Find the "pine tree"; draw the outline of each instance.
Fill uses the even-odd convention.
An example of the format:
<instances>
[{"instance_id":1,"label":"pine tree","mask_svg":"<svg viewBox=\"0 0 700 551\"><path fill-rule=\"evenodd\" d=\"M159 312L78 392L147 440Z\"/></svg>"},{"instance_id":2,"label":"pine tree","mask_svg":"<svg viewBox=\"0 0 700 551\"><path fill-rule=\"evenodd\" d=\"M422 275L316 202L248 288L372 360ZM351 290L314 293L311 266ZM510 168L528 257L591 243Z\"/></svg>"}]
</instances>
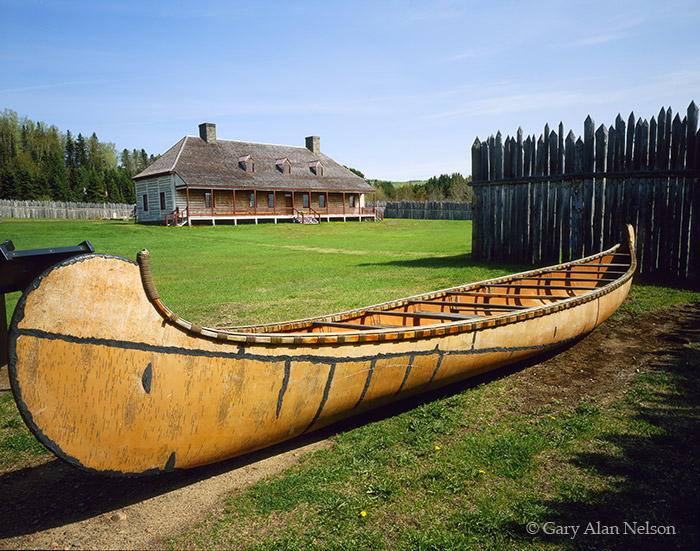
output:
<instances>
[{"instance_id":1,"label":"pine tree","mask_svg":"<svg viewBox=\"0 0 700 551\"><path fill-rule=\"evenodd\" d=\"M130 172L134 172L134 168L131 162L131 156L128 149L124 148L121 155L119 159L121 166Z\"/></svg>"},{"instance_id":2,"label":"pine tree","mask_svg":"<svg viewBox=\"0 0 700 551\"><path fill-rule=\"evenodd\" d=\"M75 147L75 159L77 167L82 167L89 170L89 164L87 146L86 142L84 138L80 132L76 138Z\"/></svg>"},{"instance_id":3,"label":"pine tree","mask_svg":"<svg viewBox=\"0 0 700 551\"><path fill-rule=\"evenodd\" d=\"M67 130L65 140L65 166L70 168L76 164L75 159L75 144L72 137L70 130Z\"/></svg>"},{"instance_id":4,"label":"pine tree","mask_svg":"<svg viewBox=\"0 0 700 551\"><path fill-rule=\"evenodd\" d=\"M58 152L52 151L47 158L44 164L44 169L48 178L50 196L55 200L60 201L70 201L71 196L68 178L68 172Z\"/></svg>"},{"instance_id":5,"label":"pine tree","mask_svg":"<svg viewBox=\"0 0 700 551\"><path fill-rule=\"evenodd\" d=\"M100 143L94 131L88 140L87 144L87 148L88 164L87 168L92 169L98 168L103 168L103 159L101 158Z\"/></svg>"}]
</instances>

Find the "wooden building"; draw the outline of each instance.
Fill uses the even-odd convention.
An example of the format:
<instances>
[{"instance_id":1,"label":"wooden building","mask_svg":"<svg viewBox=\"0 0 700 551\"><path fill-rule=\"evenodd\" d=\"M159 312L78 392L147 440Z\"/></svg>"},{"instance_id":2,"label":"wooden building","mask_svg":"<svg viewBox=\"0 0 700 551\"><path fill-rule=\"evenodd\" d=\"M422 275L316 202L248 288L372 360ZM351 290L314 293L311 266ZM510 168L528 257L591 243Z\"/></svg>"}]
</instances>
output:
<instances>
[{"instance_id":1,"label":"wooden building","mask_svg":"<svg viewBox=\"0 0 700 551\"><path fill-rule=\"evenodd\" d=\"M320 151L320 137L312 136L306 138L306 147L289 146L216 139L216 125L209 123L199 124L200 136L185 136L147 169L134 176L138 221L143 223L188 224L198 221L214 224L218 221L231 221L235 224L242 221L295 221L314 224L323 220L376 219L374 195L375 190L361 178ZM372 200L365 201L369 193Z\"/></svg>"}]
</instances>

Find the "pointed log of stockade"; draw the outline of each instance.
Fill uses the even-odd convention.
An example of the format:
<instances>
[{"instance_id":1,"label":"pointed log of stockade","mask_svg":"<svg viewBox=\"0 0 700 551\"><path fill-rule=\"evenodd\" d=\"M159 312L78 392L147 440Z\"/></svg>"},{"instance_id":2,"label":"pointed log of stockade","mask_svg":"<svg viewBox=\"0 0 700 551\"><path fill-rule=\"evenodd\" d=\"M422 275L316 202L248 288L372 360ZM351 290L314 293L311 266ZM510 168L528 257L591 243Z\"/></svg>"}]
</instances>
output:
<instances>
[{"instance_id":1,"label":"pointed log of stockade","mask_svg":"<svg viewBox=\"0 0 700 551\"><path fill-rule=\"evenodd\" d=\"M147 251L138 254L138 263L105 254L84 254L57 263L32 282L19 300L9 330L10 383L22 416L36 437L58 456L83 469L114 475L151 474L209 464L272 445L393 401L434 389L570 344L593 330L616 310L628 294L636 264L631 227L620 245L598 254L572 262L434 292L333 315L274 324L218 329L204 328L181 319L161 302L152 279Z\"/></svg>"}]
</instances>

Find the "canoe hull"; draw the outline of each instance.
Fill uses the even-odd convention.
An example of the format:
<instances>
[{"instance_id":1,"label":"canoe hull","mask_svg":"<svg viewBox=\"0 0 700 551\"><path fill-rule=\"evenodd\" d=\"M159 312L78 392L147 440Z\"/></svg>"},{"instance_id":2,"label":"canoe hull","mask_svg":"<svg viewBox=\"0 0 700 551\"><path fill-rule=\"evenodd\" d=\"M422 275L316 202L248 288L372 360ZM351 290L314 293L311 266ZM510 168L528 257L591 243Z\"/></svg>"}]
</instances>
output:
<instances>
[{"instance_id":1,"label":"canoe hull","mask_svg":"<svg viewBox=\"0 0 700 551\"><path fill-rule=\"evenodd\" d=\"M85 469L120 475L145 474L199 466L227 459L294 437L364 411L563 346L593 330L617 309L629 291L631 279L599 297L542 315L467 331L390 341L308 343L238 342L192 334L168 322L158 313L144 291L138 266L129 260L105 255L83 255L56 265L36 280L20 299L10 329L10 380L21 414L38 439L60 457Z\"/></svg>"}]
</instances>

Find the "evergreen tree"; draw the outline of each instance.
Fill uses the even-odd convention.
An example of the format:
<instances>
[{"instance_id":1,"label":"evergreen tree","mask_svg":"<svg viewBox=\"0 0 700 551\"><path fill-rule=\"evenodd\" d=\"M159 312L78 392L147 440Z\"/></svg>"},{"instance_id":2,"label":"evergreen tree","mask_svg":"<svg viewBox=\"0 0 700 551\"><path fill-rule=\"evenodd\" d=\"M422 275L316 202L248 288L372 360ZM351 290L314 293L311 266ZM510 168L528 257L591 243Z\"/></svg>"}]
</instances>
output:
<instances>
[{"instance_id":1,"label":"evergreen tree","mask_svg":"<svg viewBox=\"0 0 700 551\"><path fill-rule=\"evenodd\" d=\"M97 169L93 169L88 172L88 183L86 187L86 195L85 200L89 202L104 202L105 197L104 196L105 187L104 178L104 171Z\"/></svg>"},{"instance_id":2,"label":"evergreen tree","mask_svg":"<svg viewBox=\"0 0 700 551\"><path fill-rule=\"evenodd\" d=\"M122 167L128 171L133 173L134 169L129 151L125 148L122 152L120 158L120 162Z\"/></svg>"},{"instance_id":3,"label":"evergreen tree","mask_svg":"<svg viewBox=\"0 0 700 551\"><path fill-rule=\"evenodd\" d=\"M75 157L75 144L72 137L70 130L66 131L65 144L65 166L70 168L76 164Z\"/></svg>"},{"instance_id":4,"label":"evergreen tree","mask_svg":"<svg viewBox=\"0 0 700 551\"><path fill-rule=\"evenodd\" d=\"M87 146L86 142L84 138L80 132L76 138L75 147L75 157L76 165L83 168L87 169L91 168L89 166Z\"/></svg>"},{"instance_id":5,"label":"evergreen tree","mask_svg":"<svg viewBox=\"0 0 700 551\"><path fill-rule=\"evenodd\" d=\"M87 150L88 164L87 168L92 169L98 169L103 167L103 160L101 154L99 141L95 133L93 133L87 142Z\"/></svg>"},{"instance_id":6,"label":"evergreen tree","mask_svg":"<svg viewBox=\"0 0 700 551\"><path fill-rule=\"evenodd\" d=\"M131 178L132 174L131 172L121 167L117 168L117 184L126 202L130 204L135 203L135 193L134 182Z\"/></svg>"},{"instance_id":7,"label":"evergreen tree","mask_svg":"<svg viewBox=\"0 0 700 551\"><path fill-rule=\"evenodd\" d=\"M70 172L69 179L72 201L83 202L87 202L87 191L89 184L89 173L84 167L74 167Z\"/></svg>"},{"instance_id":8,"label":"evergreen tree","mask_svg":"<svg viewBox=\"0 0 700 551\"><path fill-rule=\"evenodd\" d=\"M68 178L68 172L62 159L57 152L52 151L49 155L45 163L45 169L48 179L50 196L55 200L60 201L71 201L71 196Z\"/></svg>"}]
</instances>

